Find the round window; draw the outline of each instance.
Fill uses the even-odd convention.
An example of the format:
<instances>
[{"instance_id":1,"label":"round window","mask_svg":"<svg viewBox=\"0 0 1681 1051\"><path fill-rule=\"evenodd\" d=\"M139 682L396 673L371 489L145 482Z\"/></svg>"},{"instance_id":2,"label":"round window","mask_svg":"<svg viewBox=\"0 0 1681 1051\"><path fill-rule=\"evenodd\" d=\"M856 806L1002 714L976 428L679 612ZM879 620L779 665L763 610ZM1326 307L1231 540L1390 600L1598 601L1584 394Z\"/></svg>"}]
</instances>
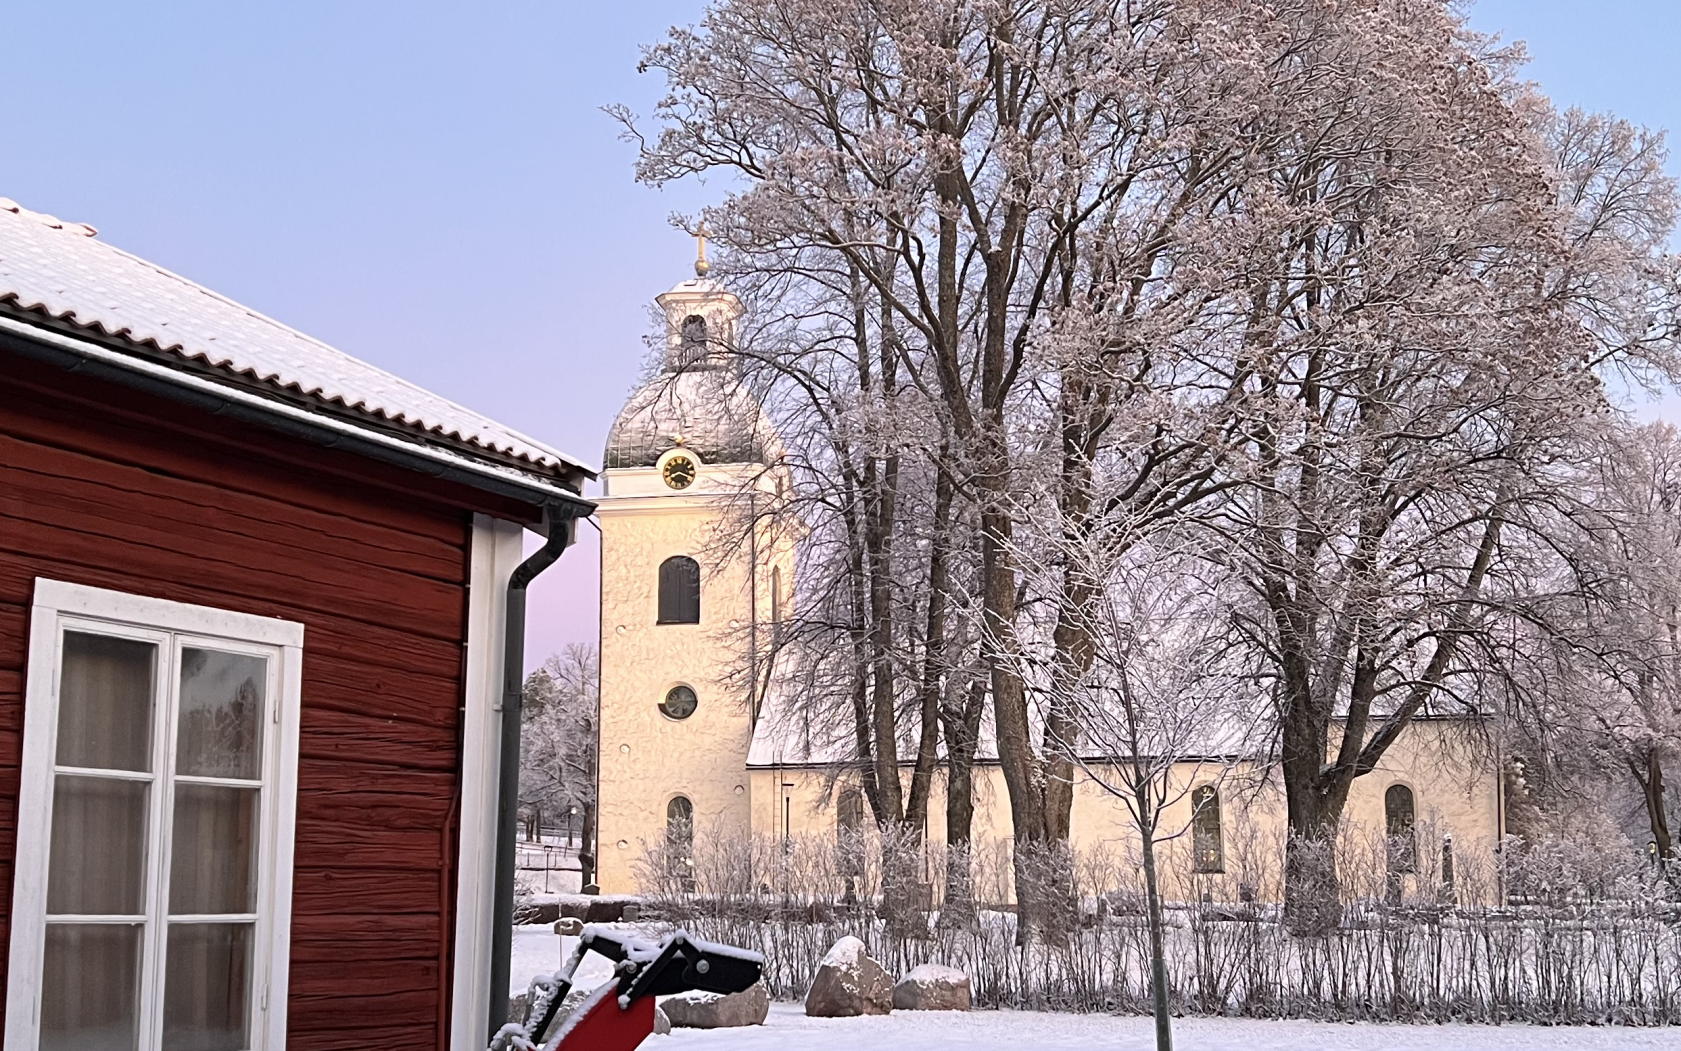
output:
<instances>
[{"instance_id":1,"label":"round window","mask_svg":"<svg viewBox=\"0 0 1681 1051\"><path fill-rule=\"evenodd\" d=\"M698 703L697 696L691 687L684 685L678 685L669 690L659 707L663 714L673 719L686 719L695 711Z\"/></svg>"}]
</instances>

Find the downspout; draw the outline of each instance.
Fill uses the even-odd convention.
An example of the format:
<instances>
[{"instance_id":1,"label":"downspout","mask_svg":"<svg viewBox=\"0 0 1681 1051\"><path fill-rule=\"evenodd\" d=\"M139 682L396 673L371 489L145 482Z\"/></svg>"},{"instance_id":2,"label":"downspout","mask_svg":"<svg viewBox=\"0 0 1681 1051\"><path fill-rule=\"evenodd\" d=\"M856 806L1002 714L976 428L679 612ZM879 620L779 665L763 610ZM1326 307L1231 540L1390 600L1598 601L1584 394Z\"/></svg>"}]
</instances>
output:
<instances>
[{"instance_id":1,"label":"downspout","mask_svg":"<svg viewBox=\"0 0 1681 1051\"><path fill-rule=\"evenodd\" d=\"M504 686L501 707L501 736L490 986L490 998L487 1041L508 1021L508 1012L517 847L517 825L522 722L524 642L526 618L526 590L531 581L552 565L577 537L577 520L589 511L573 504L548 504L544 516L549 529L545 544L517 567L510 576L506 597L504 669Z\"/></svg>"}]
</instances>

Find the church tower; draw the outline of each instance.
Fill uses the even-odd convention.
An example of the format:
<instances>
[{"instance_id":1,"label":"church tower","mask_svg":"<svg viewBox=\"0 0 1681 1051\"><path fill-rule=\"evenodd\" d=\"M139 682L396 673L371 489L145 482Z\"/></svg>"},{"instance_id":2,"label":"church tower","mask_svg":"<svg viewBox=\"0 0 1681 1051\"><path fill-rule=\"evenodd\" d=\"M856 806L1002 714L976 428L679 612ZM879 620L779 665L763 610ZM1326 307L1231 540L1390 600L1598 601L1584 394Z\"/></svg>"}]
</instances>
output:
<instances>
[{"instance_id":1,"label":"church tower","mask_svg":"<svg viewBox=\"0 0 1681 1051\"><path fill-rule=\"evenodd\" d=\"M788 488L779 439L742 379L734 349L741 302L707 274L703 239L695 276L656 298L666 321L662 370L633 394L611 428L605 453L598 515L601 531L601 621L597 881L604 894L636 891L639 863L657 846L681 876L694 837L746 837L750 831L751 787L745 768L758 712L764 655L793 582L793 545L767 526Z\"/></svg>"}]
</instances>

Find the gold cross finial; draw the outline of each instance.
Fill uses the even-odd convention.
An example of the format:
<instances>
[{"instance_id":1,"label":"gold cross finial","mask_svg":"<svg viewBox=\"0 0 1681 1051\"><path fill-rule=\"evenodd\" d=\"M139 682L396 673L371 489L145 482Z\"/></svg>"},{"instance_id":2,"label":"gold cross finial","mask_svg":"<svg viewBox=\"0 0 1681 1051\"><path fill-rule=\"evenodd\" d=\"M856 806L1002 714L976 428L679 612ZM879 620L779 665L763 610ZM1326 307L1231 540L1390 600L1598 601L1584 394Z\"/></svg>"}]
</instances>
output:
<instances>
[{"instance_id":1,"label":"gold cross finial","mask_svg":"<svg viewBox=\"0 0 1681 1051\"><path fill-rule=\"evenodd\" d=\"M698 227L695 234L697 241L697 258L695 264L695 270L697 277L705 277L710 269L710 264L706 258L706 239L709 233L703 220Z\"/></svg>"}]
</instances>

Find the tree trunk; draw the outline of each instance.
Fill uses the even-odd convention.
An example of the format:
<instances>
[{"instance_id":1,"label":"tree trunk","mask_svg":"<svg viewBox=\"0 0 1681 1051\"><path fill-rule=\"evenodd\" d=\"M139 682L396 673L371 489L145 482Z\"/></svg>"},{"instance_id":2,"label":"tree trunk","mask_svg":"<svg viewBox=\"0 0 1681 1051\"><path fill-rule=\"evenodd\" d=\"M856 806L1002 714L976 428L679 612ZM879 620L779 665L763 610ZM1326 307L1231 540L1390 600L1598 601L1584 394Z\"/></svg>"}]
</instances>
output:
<instances>
[{"instance_id":1,"label":"tree trunk","mask_svg":"<svg viewBox=\"0 0 1681 1051\"><path fill-rule=\"evenodd\" d=\"M1666 790L1661 756L1657 747L1653 746L1646 750L1645 761L1634 769L1635 776L1641 787L1657 862L1667 872L1674 859L1673 843L1667 820L1665 797Z\"/></svg>"},{"instance_id":2,"label":"tree trunk","mask_svg":"<svg viewBox=\"0 0 1681 1051\"><path fill-rule=\"evenodd\" d=\"M944 706L941 713L947 752L946 834L947 850L944 897L939 923L942 928L967 928L973 926L977 917L972 874L973 768L986 692L985 682L978 678L969 683L963 704Z\"/></svg>"},{"instance_id":3,"label":"tree trunk","mask_svg":"<svg viewBox=\"0 0 1681 1051\"><path fill-rule=\"evenodd\" d=\"M1332 815L1319 799L1298 803L1298 796L1308 793L1291 793L1288 797L1288 823L1286 844L1284 922L1290 933L1299 937L1319 937L1330 933L1341 924L1340 884L1336 866L1335 840L1341 812Z\"/></svg>"},{"instance_id":4,"label":"tree trunk","mask_svg":"<svg viewBox=\"0 0 1681 1051\"><path fill-rule=\"evenodd\" d=\"M1156 823L1149 784L1141 784L1136 790L1139 809L1143 868L1145 880L1148 930L1151 956L1151 991L1157 1051L1172 1051L1171 1015L1165 957L1164 920L1157 873L1154 833Z\"/></svg>"},{"instance_id":5,"label":"tree trunk","mask_svg":"<svg viewBox=\"0 0 1681 1051\"><path fill-rule=\"evenodd\" d=\"M596 835L596 810L594 801L583 803L582 810L582 827L580 831L579 861L580 865L580 888L595 883Z\"/></svg>"},{"instance_id":6,"label":"tree trunk","mask_svg":"<svg viewBox=\"0 0 1681 1051\"><path fill-rule=\"evenodd\" d=\"M995 729L1000 765L1011 807L1018 940L1027 941L1046 928L1051 907L1044 878L1054 859L1047 849L1042 773L1034 753L1025 689L1018 668L1019 644L1015 634L1016 574L1010 552L1013 530L1002 485L987 497L982 513L984 631L982 645L990 675ZM981 473L990 474L1000 468L990 465Z\"/></svg>"}]
</instances>

